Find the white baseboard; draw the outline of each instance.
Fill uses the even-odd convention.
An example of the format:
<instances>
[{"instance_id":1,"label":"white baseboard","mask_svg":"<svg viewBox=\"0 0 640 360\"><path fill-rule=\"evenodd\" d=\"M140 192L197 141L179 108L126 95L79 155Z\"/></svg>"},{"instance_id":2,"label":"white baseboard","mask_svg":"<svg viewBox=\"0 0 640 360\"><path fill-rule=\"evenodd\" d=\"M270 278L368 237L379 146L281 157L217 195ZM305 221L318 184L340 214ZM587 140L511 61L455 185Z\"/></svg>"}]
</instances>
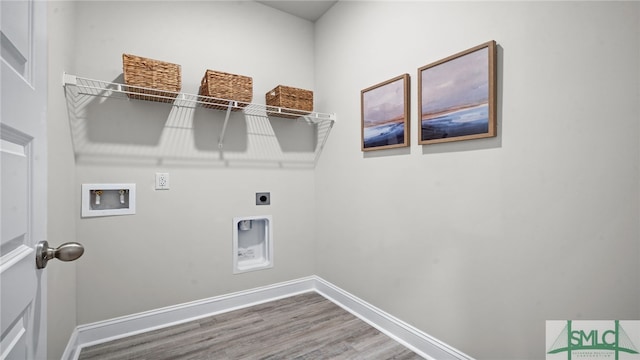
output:
<instances>
[{"instance_id":1,"label":"white baseboard","mask_svg":"<svg viewBox=\"0 0 640 360\"><path fill-rule=\"evenodd\" d=\"M210 298L162 308L84 325L76 327L62 356L62 360L77 360L82 348L109 341L186 322L209 316L242 308L314 290L315 277L308 277L299 279Z\"/></svg>"},{"instance_id":2,"label":"white baseboard","mask_svg":"<svg viewBox=\"0 0 640 360\"><path fill-rule=\"evenodd\" d=\"M473 360L473 358L408 324L394 317L357 297L318 277L315 277L315 291L343 308L388 336L392 338L426 359L442 360L446 359L461 360Z\"/></svg>"},{"instance_id":3,"label":"white baseboard","mask_svg":"<svg viewBox=\"0 0 640 360\"><path fill-rule=\"evenodd\" d=\"M427 359L437 359L472 360L469 356L428 335L330 283L317 276L308 277L182 304L84 325L76 327L62 356L62 360L77 360L82 348L109 341L230 311L307 292L314 291L335 303L423 357Z\"/></svg>"}]
</instances>

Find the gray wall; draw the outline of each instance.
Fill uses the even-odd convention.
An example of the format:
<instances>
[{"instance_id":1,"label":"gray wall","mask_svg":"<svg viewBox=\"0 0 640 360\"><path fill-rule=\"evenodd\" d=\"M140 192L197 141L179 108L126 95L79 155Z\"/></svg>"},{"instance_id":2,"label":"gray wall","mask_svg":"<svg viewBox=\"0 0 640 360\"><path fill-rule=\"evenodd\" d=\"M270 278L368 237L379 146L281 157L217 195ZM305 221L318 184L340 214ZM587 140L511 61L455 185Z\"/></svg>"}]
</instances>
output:
<instances>
[{"instance_id":1,"label":"gray wall","mask_svg":"<svg viewBox=\"0 0 640 360\"><path fill-rule=\"evenodd\" d=\"M75 9L73 3L60 1L48 2L48 130L48 207L47 236L50 246L58 246L64 242L75 241L75 229L77 216L76 201L78 190L75 185L75 163L69 128L69 121L62 88L62 71L73 71L75 51L74 41L75 27ZM63 352L71 334L76 325L76 262L64 263L56 261L49 263L46 270L48 279L48 314L47 318L48 336L47 359L59 359Z\"/></svg>"},{"instance_id":2,"label":"gray wall","mask_svg":"<svg viewBox=\"0 0 640 360\"><path fill-rule=\"evenodd\" d=\"M640 319L639 179L640 4L628 2L509 3L369 2L340 1L315 25L252 2L109 2L74 2L75 10L50 9L49 233L83 242L88 252L74 265L51 267L49 274L49 354L61 354L74 322L80 324L316 274L478 359L543 359L545 319ZM198 130L187 129L189 138L198 138L200 149L185 149L163 142L162 135L175 131L156 116L163 104L137 105L139 118L123 121L118 104L105 104L114 115L92 124L92 141L102 149L100 154L79 154L74 166L59 77L62 68L78 75L109 81L120 77L122 52L180 63L183 71L183 91L194 93L205 68L253 76L255 102L262 102L265 91L280 83L314 90L316 110L339 114L316 170L284 168L258 161L246 164L196 161L188 156L169 163L167 154L215 154L220 115L212 115L213 126L201 112L197 116ZM497 138L426 146L417 145L417 68L493 38L499 45L499 134ZM365 154L360 151L360 90L405 72L411 74L412 147ZM274 215L275 267L269 270L231 275L231 222L234 215ZM80 184L97 182L136 182L138 191L137 215L80 220ZM247 129L233 124L227 148L240 155L253 151L240 134ZM171 191L153 191L154 173L170 172ZM254 192L271 191L273 198L271 207L254 206ZM76 199L70 209L67 198Z\"/></svg>"},{"instance_id":3,"label":"gray wall","mask_svg":"<svg viewBox=\"0 0 640 360\"><path fill-rule=\"evenodd\" d=\"M339 2L316 25L316 90L321 97L320 102L338 113L339 121L332 132L316 172L318 275L478 359L544 359L545 319L640 319L639 176L639 122L640 4L629 2L472 2ZM417 68L492 39L498 42L499 129L497 138L423 146L417 144ZM406 72L411 75L411 148L364 153L360 151L360 90Z\"/></svg>"},{"instance_id":4,"label":"gray wall","mask_svg":"<svg viewBox=\"0 0 640 360\"><path fill-rule=\"evenodd\" d=\"M312 250L315 237L314 173L312 168L291 168L261 161L246 162L202 161L198 155L218 156L217 135L224 120L223 112L199 108L178 126L167 119L170 108L165 104L94 99L88 110L103 116L99 123L88 116L86 141L101 145L100 150L91 154L78 153L76 185L79 190L82 183L137 183L136 215L81 219L77 221L77 239L86 245L86 254L78 264L78 323L86 323L311 275L315 268ZM122 75L122 52L180 64L182 69L182 92L195 94L206 68L253 77L254 102L265 103L264 94L278 84L310 89L314 88L313 24L254 2L109 2L77 2L76 43L76 73L80 76L109 81L116 80ZM251 215L273 215L274 268L236 275L232 274L232 217ZM247 137L257 123L266 119L244 118L235 113L231 118L223 156L250 154L254 145ZM154 191L155 172L169 172L171 190ZM255 192L271 192L271 206L255 206ZM179 131L193 142L173 143L164 137ZM123 112L123 108L131 110L134 115ZM179 153L183 158L171 159ZM124 150L127 156L117 155Z\"/></svg>"}]
</instances>

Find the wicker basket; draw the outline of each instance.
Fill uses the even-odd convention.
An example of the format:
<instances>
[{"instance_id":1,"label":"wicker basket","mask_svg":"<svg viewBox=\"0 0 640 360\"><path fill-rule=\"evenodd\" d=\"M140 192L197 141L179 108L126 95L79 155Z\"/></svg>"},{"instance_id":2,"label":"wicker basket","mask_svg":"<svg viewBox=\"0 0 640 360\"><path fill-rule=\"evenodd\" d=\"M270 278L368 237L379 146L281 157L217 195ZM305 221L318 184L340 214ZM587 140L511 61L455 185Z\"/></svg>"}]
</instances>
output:
<instances>
[{"instance_id":1,"label":"wicker basket","mask_svg":"<svg viewBox=\"0 0 640 360\"><path fill-rule=\"evenodd\" d=\"M123 53L123 71L125 84L132 86L126 88L129 98L161 102L172 103L181 89L181 67L180 65ZM135 88L142 87L147 89ZM149 89L158 89L156 90L147 90Z\"/></svg>"},{"instance_id":2,"label":"wicker basket","mask_svg":"<svg viewBox=\"0 0 640 360\"><path fill-rule=\"evenodd\" d=\"M227 110L230 102L224 100L231 100L238 101L237 105L231 109L237 111L242 109L252 101L253 93L253 82L251 77L210 70L206 70L205 74L202 79L199 91L199 95L215 98L215 99L200 97L199 100L203 102L202 106L215 109L223 110Z\"/></svg>"},{"instance_id":3,"label":"wicker basket","mask_svg":"<svg viewBox=\"0 0 640 360\"><path fill-rule=\"evenodd\" d=\"M280 112L268 111L268 115L287 118L296 118L308 114L313 111L313 91L280 85L266 93L266 105L271 106L280 107L285 114Z\"/></svg>"}]
</instances>

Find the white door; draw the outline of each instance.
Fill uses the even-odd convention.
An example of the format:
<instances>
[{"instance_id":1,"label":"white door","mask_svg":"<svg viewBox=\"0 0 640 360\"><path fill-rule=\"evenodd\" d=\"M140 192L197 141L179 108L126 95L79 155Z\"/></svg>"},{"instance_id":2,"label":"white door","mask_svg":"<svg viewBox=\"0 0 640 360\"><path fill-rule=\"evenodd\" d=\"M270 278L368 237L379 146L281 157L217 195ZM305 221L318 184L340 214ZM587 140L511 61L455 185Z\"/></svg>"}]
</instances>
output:
<instances>
[{"instance_id":1,"label":"white door","mask_svg":"<svg viewBox=\"0 0 640 360\"><path fill-rule=\"evenodd\" d=\"M47 178L46 135L46 91L47 85L46 2L29 0L0 0L0 45L1 49L0 132L0 198L1 202L0 243L0 318L1 327L0 359L46 359L46 272L35 267L35 245L46 238L46 184Z\"/></svg>"}]
</instances>

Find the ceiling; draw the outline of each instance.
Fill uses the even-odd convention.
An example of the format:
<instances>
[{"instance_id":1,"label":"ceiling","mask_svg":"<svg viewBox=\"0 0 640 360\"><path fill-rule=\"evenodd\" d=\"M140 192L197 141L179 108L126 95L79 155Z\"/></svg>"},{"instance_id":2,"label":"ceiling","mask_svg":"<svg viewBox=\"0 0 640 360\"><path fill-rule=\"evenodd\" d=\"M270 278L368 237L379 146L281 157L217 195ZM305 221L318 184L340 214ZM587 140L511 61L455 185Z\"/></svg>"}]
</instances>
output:
<instances>
[{"instance_id":1,"label":"ceiling","mask_svg":"<svg viewBox=\"0 0 640 360\"><path fill-rule=\"evenodd\" d=\"M337 2L332 0L320 0L316 1L312 0L282 1L275 1L267 0L263 1L255 0L258 2L265 5L282 11L313 22L320 18L323 14Z\"/></svg>"}]
</instances>

